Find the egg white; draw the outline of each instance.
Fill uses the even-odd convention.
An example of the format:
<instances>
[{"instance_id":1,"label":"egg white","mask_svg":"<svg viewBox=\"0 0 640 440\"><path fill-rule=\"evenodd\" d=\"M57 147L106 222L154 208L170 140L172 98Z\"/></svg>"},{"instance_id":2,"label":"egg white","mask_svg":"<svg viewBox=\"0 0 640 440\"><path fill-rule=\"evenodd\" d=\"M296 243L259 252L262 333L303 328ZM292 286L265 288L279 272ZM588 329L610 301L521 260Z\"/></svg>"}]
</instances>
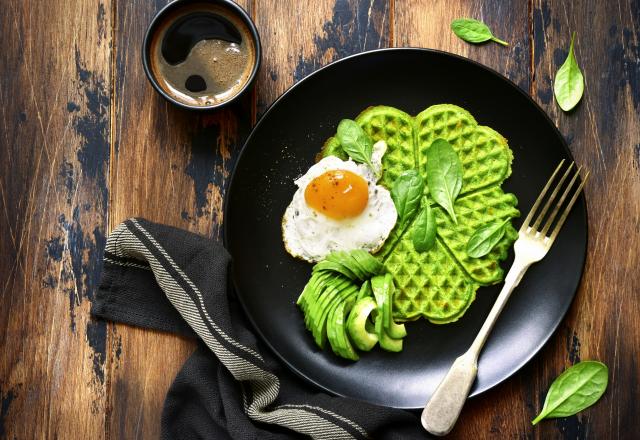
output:
<instances>
[{"instance_id":1,"label":"egg white","mask_svg":"<svg viewBox=\"0 0 640 440\"><path fill-rule=\"evenodd\" d=\"M381 160L387 148L383 140L374 145L372 159L374 170L366 165L356 163L350 159L345 161L333 156L324 158L314 165L302 176L294 182L298 188L283 217L282 224L283 241L288 252L293 256L311 262L322 261L331 251L361 249L374 253L381 248L397 221L397 212L388 190L376 183L382 172ZM350 171L364 178L368 184L368 202L362 213L355 217L339 220L330 218L308 206L304 196L305 190L310 181L330 170L345 170Z\"/></svg>"}]
</instances>

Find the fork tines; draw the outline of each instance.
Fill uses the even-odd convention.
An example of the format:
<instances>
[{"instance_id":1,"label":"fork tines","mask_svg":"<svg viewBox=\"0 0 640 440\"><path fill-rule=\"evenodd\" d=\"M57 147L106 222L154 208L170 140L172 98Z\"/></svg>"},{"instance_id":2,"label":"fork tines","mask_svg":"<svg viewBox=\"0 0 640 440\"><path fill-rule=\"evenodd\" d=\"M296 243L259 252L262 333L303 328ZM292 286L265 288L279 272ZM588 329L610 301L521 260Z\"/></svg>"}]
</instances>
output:
<instances>
[{"instance_id":1,"label":"fork tines","mask_svg":"<svg viewBox=\"0 0 640 440\"><path fill-rule=\"evenodd\" d=\"M532 225L530 223L539 206L546 197L548 191L561 171L566 160L562 160L546 184L524 221L520 229L520 233L531 234L535 235L536 237L545 236L545 240L550 245L555 239L557 235L584 186L589 174L588 170L583 178L579 179L582 166L574 171L574 163L571 162L556 184L552 192L548 197L546 202ZM547 234L561 209L562 213L548 237ZM565 186L565 182L572 173L573 170L573 176ZM556 202L557 195L561 193L564 185L564 191ZM548 216L547 213L554 202L555 204ZM565 204L566 199L571 193L573 194ZM579 182L577 189L574 189L576 182ZM545 222L540 230L544 220Z\"/></svg>"}]
</instances>

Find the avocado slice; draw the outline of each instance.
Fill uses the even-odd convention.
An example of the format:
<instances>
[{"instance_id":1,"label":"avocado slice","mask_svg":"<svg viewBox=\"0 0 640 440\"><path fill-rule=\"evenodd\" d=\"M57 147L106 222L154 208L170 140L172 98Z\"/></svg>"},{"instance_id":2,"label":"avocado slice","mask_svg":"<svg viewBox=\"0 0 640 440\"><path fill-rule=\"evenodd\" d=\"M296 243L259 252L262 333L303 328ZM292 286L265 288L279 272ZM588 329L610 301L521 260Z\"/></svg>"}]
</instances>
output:
<instances>
[{"instance_id":1,"label":"avocado slice","mask_svg":"<svg viewBox=\"0 0 640 440\"><path fill-rule=\"evenodd\" d=\"M338 317L339 313L344 313L344 308L345 300L341 298L337 298L329 307L326 323L326 335L332 349L335 354L342 357L348 357L347 348L340 335L341 331Z\"/></svg>"},{"instance_id":2,"label":"avocado slice","mask_svg":"<svg viewBox=\"0 0 640 440\"><path fill-rule=\"evenodd\" d=\"M313 268L313 272L316 273L322 271L331 271L339 273L343 275L352 280L357 279L356 275L346 266L340 263L334 261L328 260L323 260L315 265Z\"/></svg>"},{"instance_id":3,"label":"avocado slice","mask_svg":"<svg viewBox=\"0 0 640 440\"><path fill-rule=\"evenodd\" d=\"M310 329L310 324L313 317L312 313L321 296L328 287L328 282L333 279L335 279L335 274L329 273L322 273L315 277L312 276L312 280L308 283L299 300L299 304L304 313L304 318L307 328Z\"/></svg>"},{"instance_id":4,"label":"avocado slice","mask_svg":"<svg viewBox=\"0 0 640 440\"><path fill-rule=\"evenodd\" d=\"M341 356L342 354L342 350L340 346L338 341L336 323L334 319L334 313L336 309L341 302L337 301L329 305L329 310L327 319L326 324L326 336L333 351L336 355Z\"/></svg>"},{"instance_id":5,"label":"avocado slice","mask_svg":"<svg viewBox=\"0 0 640 440\"><path fill-rule=\"evenodd\" d=\"M395 286L393 282L393 278L391 274L387 273L385 275L385 284L387 287L387 295L385 305L388 309L388 320L383 323L387 325L386 330L390 337L398 339L404 338L407 334L404 323L397 324L393 319L393 313L392 309L393 305L393 297L395 293Z\"/></svg>"},{"instance_id":6,"label":"avocado slice","mask_svg":"<svg viewBox=\"0 0 640 440\"><path fill-rule=\"evenodd\" d=\"M358 299L350 311L347 322L347 328L350 339L357 348L364 351L368 351L372 349L378 341L378 337L375 332L374 328L372 332L367 329L367 324L371 324L368 320L370 313L377 308L375 300L370 296L366 296Z\"/></svg>"},{"instance_id":7,"label":"avocado slice","mask_svg":"<svg viewBox=\"0 0 640 440\"><path fill-rule=\"evenodd\" d=\"M355 260L358 266L364 274L365 276L363 279L369 278L375 275L379 274L383 267L382 263L378 259L367 252L363 250L355 250L350 252L350 256Z\"/></svg>"},{"instance_id":8,"label":"avocado slice","mask_svg":"<svg viewBox=\"0 0 640 440\"><path fill-rule=\"evenodd\" d=\"M366 251L358 249L350 251L335 251L329 254L326 259L314 266L314 271L319 270L334 270L344 274L352 279L357 279L361 281L369 278L374 275L378 274L382 269L382 263ZM343 266L342 268L336 267L335 264ZM355 277L350 277L351 273Z\"/></svg>"},{"instance_id":9,"label":"avocado slice","mask_svg":"<svg viewBox=\"0 0 640 440\"><path fill-rule=\"evenodd\" d=\"M327 258L340 264L344 266L354 273L357 279L361 281L367 278L366 273L362 271L360 267L355 260L351 255L354 251L349 252L343 251L336 251L329 255Z\"/></svg>"},{"instance_id":10,"label":"avocado slice","mask_svg":"<svg viewBox=\"0 0 640 440\"><path fill-rule=\"evenodd\" d=\"M375 329L378 336L379 342L380 347L385 350L393 352L401 352L403 345L403 339L395 339L390 337L385 330L383 324L383 313L378 313L376 317L375 324Z\"/></svg>"},{"instance_id":11,"label":"avocado slice","mask_svg":"<svg viewBox=\"0 0 640 440\"><path fill-rule=\"evenodd\" d=\"M309 309L310 305L316 301L317 297L318 290L322 284L330 275L330 273L313 273L309 281L305 286L297 301L297 303L305 313Z\"/></svg>"},{"instance_id":12,"label":"avocado slice","mask_svg":"<svg viewBox=\"0 0 640 440\"><path fill-rule=\"evenodd\" d=\"M337 302L342 301L350 295L356 295L358 290L356 285L350 284L341 284L337 287L334 287L328 297L328 301L324 303L318 308L314 317L314 323L311 329L315 340L317 344L320 348L324 348L327 334L327 325L329 320L329 316L333 305Z\"/></svg>"},{"instance_id":13,"label":"avocado slice","mask_svg":"<svg viewBox=\"0 0 640 440\"><path fill-rule=\"evenodd\" d=\"M345 288L351 286L355 287L349 280L343 277L331 277L325 283L326 286L323 290L322 297L310 308L309 313L310 329L318 345L322 348L324 347L326 322L329 307L338 294Z\"/></svg>"},{"instance_id":14,"label":"avocado slice","mask_svg":"<svg viewBox=\"0 0 640 440\"><path fill-rule=\"evenodd\" d=\"M373 292L371 288L371 284L369 279L363 282L363 283L358 294L357 299L358 300L362 298L368 297L372 297L373 296Z\"/></svg>"},{"instance_id":15,"label":"avocado slice","mask_svg":"<svg viewBox=\"0 0 640 440\"><path fill-rule=\"evenodd\" d=\"M391 308L392 308L393 295L395 288L392 277L389 273L376 276L371 279L371 284L376 301L378 305L379 311L382 316L382 324L386 333L391 337L395 339L403 338L406 334L406 330L403 324L397 324L393 321Z\"/></svg>"},{"instance_id":16,"label":"avocado slice","mask_svg":"<svg viewBox=\"0 0 640 440\"><path fill-rule=\"evenodd\" d=\"M313 318L318 317L320 312L322 312L326 305L332 302L333 298L344 288L348 286L353 286L352 282L344 277L334 274L324 282L326 286L318 296L316 301L313 306L310 313Z\"/></svg>"},{"instance_id":17,"label":"avocado slice","mask_svg":"<svg viewBox=\"0 0 640 440\"><path fill-rule=\"evenodd\" d=\"M333 320L336 333L338 346L340 351L340 355L345 358L356 361L360 358L352 345L347 335L346 321L346 317L353 306L356 294L352 294L345 300L339 303L333 312Z\"/></svg>"}]
</instances>

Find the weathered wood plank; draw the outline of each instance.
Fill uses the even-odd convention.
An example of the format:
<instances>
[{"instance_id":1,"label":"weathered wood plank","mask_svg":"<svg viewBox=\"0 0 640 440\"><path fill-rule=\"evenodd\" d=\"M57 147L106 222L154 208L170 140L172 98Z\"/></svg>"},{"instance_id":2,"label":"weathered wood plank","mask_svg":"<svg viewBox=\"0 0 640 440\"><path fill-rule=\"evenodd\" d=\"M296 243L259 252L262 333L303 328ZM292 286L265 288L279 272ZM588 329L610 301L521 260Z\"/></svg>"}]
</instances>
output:
<instances>
[{"instance_id":1,"label":"weathered wood plank","mask_svg":"<svg viewBox=\"0 0 640 440\"><path fill-rule=\"evenodd\" d=\"M302 7L297 1L263 0L258 3L255 20L263 40L263 63L258 78L257 113L261 113L281 94L294 83L321 67L335 60L360 52L390 46L390 9L389 2L382 0L330 0L313 3L313 7Z\"/></svg>"},{"instance_id":2,"label":"weathered wood plank","mask_svg":"<svg viewBox=\"0 0 640 440\"><path fill-rule=\"evenodd\" d=\"M423 47L447 51L464 56L477 61L496 70L517 84L524 90L529 90L530 66L529 9L527 3L521 0L493 1L439 0L435 1L417 0L395 0L395 4L393 25L394 33L393 45L400 47L406 46ZM511 46L505 47L491 42L478 45L469 44L457 37L450 29L450 24L454 19L465 17L478 19L487 23L497 37L508 42Z\"/></svg>"},{"instance_id":3,"label":"weathered wood plank","mask_svg":"<svg viewBox=\"0 0 640 440\"><path fill-rule=\"evenodd\" d=\"M83 0L70 1L52 0L46 6L37 1L4 1L0 18L2 57L0 68L0 303L0 438L104 438L106 398L106 324L89 319L90 300L96 288L107 223L110 105L111 2Z\"/></svg>"},{"instance_id":4,"label":"weathered wood plank","mask_svg":"<svg viewBox=\"0 0 640 440\"><path fill-rule=\"evenodd\" d=\"M640 358L640 270L640 117L640 2L632 0L615 2L579 1L570 2L534 0L532 9L535 77L532 85L533 95L553 119L567 140L578 162L591 170L591 178L586 187L589 216L589 241L588 258L581 287L573 304L557 335L541 357L534 377L539 391L534 401L537 410L542 404L543 393L557 374L564 368L582 359L597 359L606 363L610 370L610 384L607 392L597 406L571 418L545 422L533 432L540 438L636 438L638 422L640 386L638 380L638 362ZM577 32L575 51L585 78L585 93L582 101L574 111L564 114L554 102L552 84L555 73L566 57L572 31Z\"/></svg>"},{"instance_id":5,"label":"weathered wood plank","mask_svg":"<svg viewBox=\"0 0 640 440\"><path fill-rule=\"evenodd\" d=\"M187 229L211 237L221 238L222 204L227 179L251 122L251 96L238 106L207 114L199 114L179 109L165 102L149 84L142 68L140 48L146 28L153 15L169 1L159 0L155 2L118 1L114 24L116 28L114 102L115 109L113 158L110 179L111 196L110 213L110 230L126 218L137 216ZM119 325L111 326L112 343L109 399L111 410L108 424L109 438L159 438L161 411L167 389L194 346L193 342L171 335ZM238 3L246 8L251 5L249 0Z\"/></svg>"}]
</instances>

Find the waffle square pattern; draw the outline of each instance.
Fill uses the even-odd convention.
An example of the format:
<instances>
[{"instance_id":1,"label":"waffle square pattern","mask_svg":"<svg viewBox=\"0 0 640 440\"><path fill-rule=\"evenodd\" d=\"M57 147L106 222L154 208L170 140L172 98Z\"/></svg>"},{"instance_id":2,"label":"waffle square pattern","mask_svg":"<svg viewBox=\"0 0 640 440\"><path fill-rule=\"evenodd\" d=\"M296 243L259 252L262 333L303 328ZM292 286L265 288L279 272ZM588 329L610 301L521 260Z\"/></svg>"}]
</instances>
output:
<instances>
[{"instance_id":1,"label":"waffle square pattern","mask_svg":"<svg viewBox=\"0 0 640 440\"><path fill-rule=\"evenodd\" d=\"M374 141L385 140L388 148L383 160L382 185L390 189L398 176L405 171L416 168L426 180L426 166L429 148L434 139L443 138L450 143L460 159L463 169L463 182L461 191L454 204L457 224L427 195L425 199L435 211L437 234L436 245L427 252L416 252L412 243L413 218L402 231L396 226L377 255L384 264L386 271L392 274L397 289L394 299L394 318L401 322L423 317L436 324L444 324L458 320L472 304L479 286L495 284L503 280L504 272L499 263L507 257L509 249L518 235L510 222L503 237L490 253L480 258L469 257L465 250L467 241L480 226L499 219L505 220L519 216L516 196L503 192L501 185L510 175L513 156L506 139L493 129L479 125L471 114L461 107L449 104L438 104L428 108L414 117L396 108L385 106L369 107L355 119ZM322 154L345 155L335 138L329 138Z\"/></svg>"}]
</instances>

